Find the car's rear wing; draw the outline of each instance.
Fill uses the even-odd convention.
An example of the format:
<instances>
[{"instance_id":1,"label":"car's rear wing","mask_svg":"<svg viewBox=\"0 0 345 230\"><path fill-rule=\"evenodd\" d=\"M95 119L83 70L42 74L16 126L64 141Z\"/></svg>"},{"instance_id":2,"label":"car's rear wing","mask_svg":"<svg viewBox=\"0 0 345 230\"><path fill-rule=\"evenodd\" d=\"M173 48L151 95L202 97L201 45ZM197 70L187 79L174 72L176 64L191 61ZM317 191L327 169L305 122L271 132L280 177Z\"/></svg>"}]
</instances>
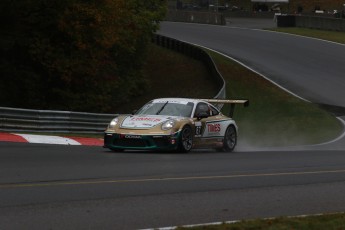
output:
<instances>
[{"instance_id":1,"label":"car's rear wing","mask_svg":"<svg viewBox=\"0 0 345 230\"><path fill-rule=\"evenodd\" d=\"M243 104L245 108L249 106L249 100L243 99L245 100L236 100L218 99L201 99L204 101L215 104L221 105L220 108L222 107L223 104L230 104L230 108L229 115L231 117L233 117L235 106L237 104Z\"/></svg>"}]
</instances>

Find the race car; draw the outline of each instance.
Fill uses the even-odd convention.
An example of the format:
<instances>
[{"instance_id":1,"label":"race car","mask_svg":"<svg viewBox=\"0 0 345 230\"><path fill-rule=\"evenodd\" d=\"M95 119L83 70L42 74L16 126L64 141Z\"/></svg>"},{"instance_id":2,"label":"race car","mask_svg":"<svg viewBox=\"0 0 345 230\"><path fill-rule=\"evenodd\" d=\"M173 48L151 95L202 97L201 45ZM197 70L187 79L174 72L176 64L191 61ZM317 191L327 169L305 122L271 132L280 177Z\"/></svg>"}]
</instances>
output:
<instances>
[{"instance_id":1,"label":"race car","mask_svg":"<svg viewBox=\"0 0 345 230\"><path fill-rule=\"evenodd\" d=\"M188 152L194 148L212 148L221 151L232 152L237 144L237 138L238 128L235 121L230 116L226 116L220 112L214 103L218 105L227 103L231 104L231 114L233 111L235 104L244 104L244 106L249 106L249 100L229 100L207 99L167 98L159 98L151 101L146 104L140 109L131 115L120 115L112 120L105 131L104 136L104 147L114 151L133 150L148 150L167 151Z\"/></svg>"}]
</instances>

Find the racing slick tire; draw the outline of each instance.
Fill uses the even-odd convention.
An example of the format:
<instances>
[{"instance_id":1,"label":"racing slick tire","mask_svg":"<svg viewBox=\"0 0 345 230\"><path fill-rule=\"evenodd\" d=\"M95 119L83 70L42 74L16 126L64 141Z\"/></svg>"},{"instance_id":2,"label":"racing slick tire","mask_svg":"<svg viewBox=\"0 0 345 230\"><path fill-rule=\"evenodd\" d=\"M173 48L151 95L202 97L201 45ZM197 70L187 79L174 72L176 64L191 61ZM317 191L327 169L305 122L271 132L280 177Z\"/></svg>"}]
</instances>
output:
<instances>
[{"instance_id":1,"label":"racing slick tire","mask_svg":"<svg viewBox=\"0 0 345 230\"><path fill-rule=\"evenodd\" d=\"M230 125L226 130L223 141L223 146L220 150L224 152L232 152L234 149L237 143L237 135L236 128L232 125Z\"/></svg>"},{"instance_id":2,"label":"racing slick tire","mask_svg":"<svg viewBox=\"0 0 345 230\"><path fill-rule=\"evenodd\" d=\"M191 127L187 125L188 126L184 126L181 132L179 140L179 145L177 150L180 152L186 153L190 151L192 149L193 145L193 133Z\"/></svg>"}]
</instances>

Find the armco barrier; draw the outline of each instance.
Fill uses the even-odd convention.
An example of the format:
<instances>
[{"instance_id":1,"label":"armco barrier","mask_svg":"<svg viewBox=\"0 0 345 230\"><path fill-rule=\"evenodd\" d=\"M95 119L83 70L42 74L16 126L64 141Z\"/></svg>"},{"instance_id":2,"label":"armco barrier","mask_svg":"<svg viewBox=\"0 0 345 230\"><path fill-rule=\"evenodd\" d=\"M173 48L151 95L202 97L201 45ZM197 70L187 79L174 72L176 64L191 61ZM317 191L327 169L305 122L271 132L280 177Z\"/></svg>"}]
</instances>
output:
<instances>
[{"instance_id":1,"label":"armco barrier","mask_svg":"<svg viewBox=\"0 0 345 230\"><path fill-rule=\"evenodd\" d=\"M71 132L76 133L102 133L112 119L119 114L104 114L88 113L64 111L40 110L21 109L4 107L0 107L0 131L15 132L21 132L25 131L36 132L46 132L67 133ZM220 87L220 92L213 98L225 98L225 84L224 80L218 71L212 59L205 51L198 47L173 39L159 35L156 35L153 40L157 44L166 48L174 50L202 61L209 69L212 76Z\"/></svg>"},{"instance_id":2,"label":"armco barrier","mask_svg":"<svg viewBox=\"0 0 345 230\"><path fill-rule=\"evenodd\" d=\"M14 108L0 107L0 131L10 131L14 132L19 131L44 132L62 132L66 133L70 132L79 133L99 133L103 132L110 121L118 115L114 114L103 114L87 113L64 111L41 110L19 109Z\"/></svg>"}]
</instances>

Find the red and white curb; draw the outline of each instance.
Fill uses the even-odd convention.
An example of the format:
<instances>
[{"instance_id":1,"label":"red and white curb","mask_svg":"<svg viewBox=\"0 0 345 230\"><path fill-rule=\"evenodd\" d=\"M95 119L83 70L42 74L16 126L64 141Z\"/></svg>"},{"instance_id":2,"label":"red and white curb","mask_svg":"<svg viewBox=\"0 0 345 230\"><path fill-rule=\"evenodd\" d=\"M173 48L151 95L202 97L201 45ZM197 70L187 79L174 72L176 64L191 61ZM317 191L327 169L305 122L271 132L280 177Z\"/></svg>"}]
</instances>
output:
<instances>
[{"instance_id":1,"label":"red and white curb","mask_svg":"<svg viewBox=\"0 0 345 230\"><path fill-rule=\"evenodd\" d=\"M70 137L54 136L42 135L28 134L6 133L0 133L0 142L16 142L31 143L48 144L69 145L76 145L97 146L103 146L103 139L99 138L76 137Z\"/></svg>"}]
</instances>

